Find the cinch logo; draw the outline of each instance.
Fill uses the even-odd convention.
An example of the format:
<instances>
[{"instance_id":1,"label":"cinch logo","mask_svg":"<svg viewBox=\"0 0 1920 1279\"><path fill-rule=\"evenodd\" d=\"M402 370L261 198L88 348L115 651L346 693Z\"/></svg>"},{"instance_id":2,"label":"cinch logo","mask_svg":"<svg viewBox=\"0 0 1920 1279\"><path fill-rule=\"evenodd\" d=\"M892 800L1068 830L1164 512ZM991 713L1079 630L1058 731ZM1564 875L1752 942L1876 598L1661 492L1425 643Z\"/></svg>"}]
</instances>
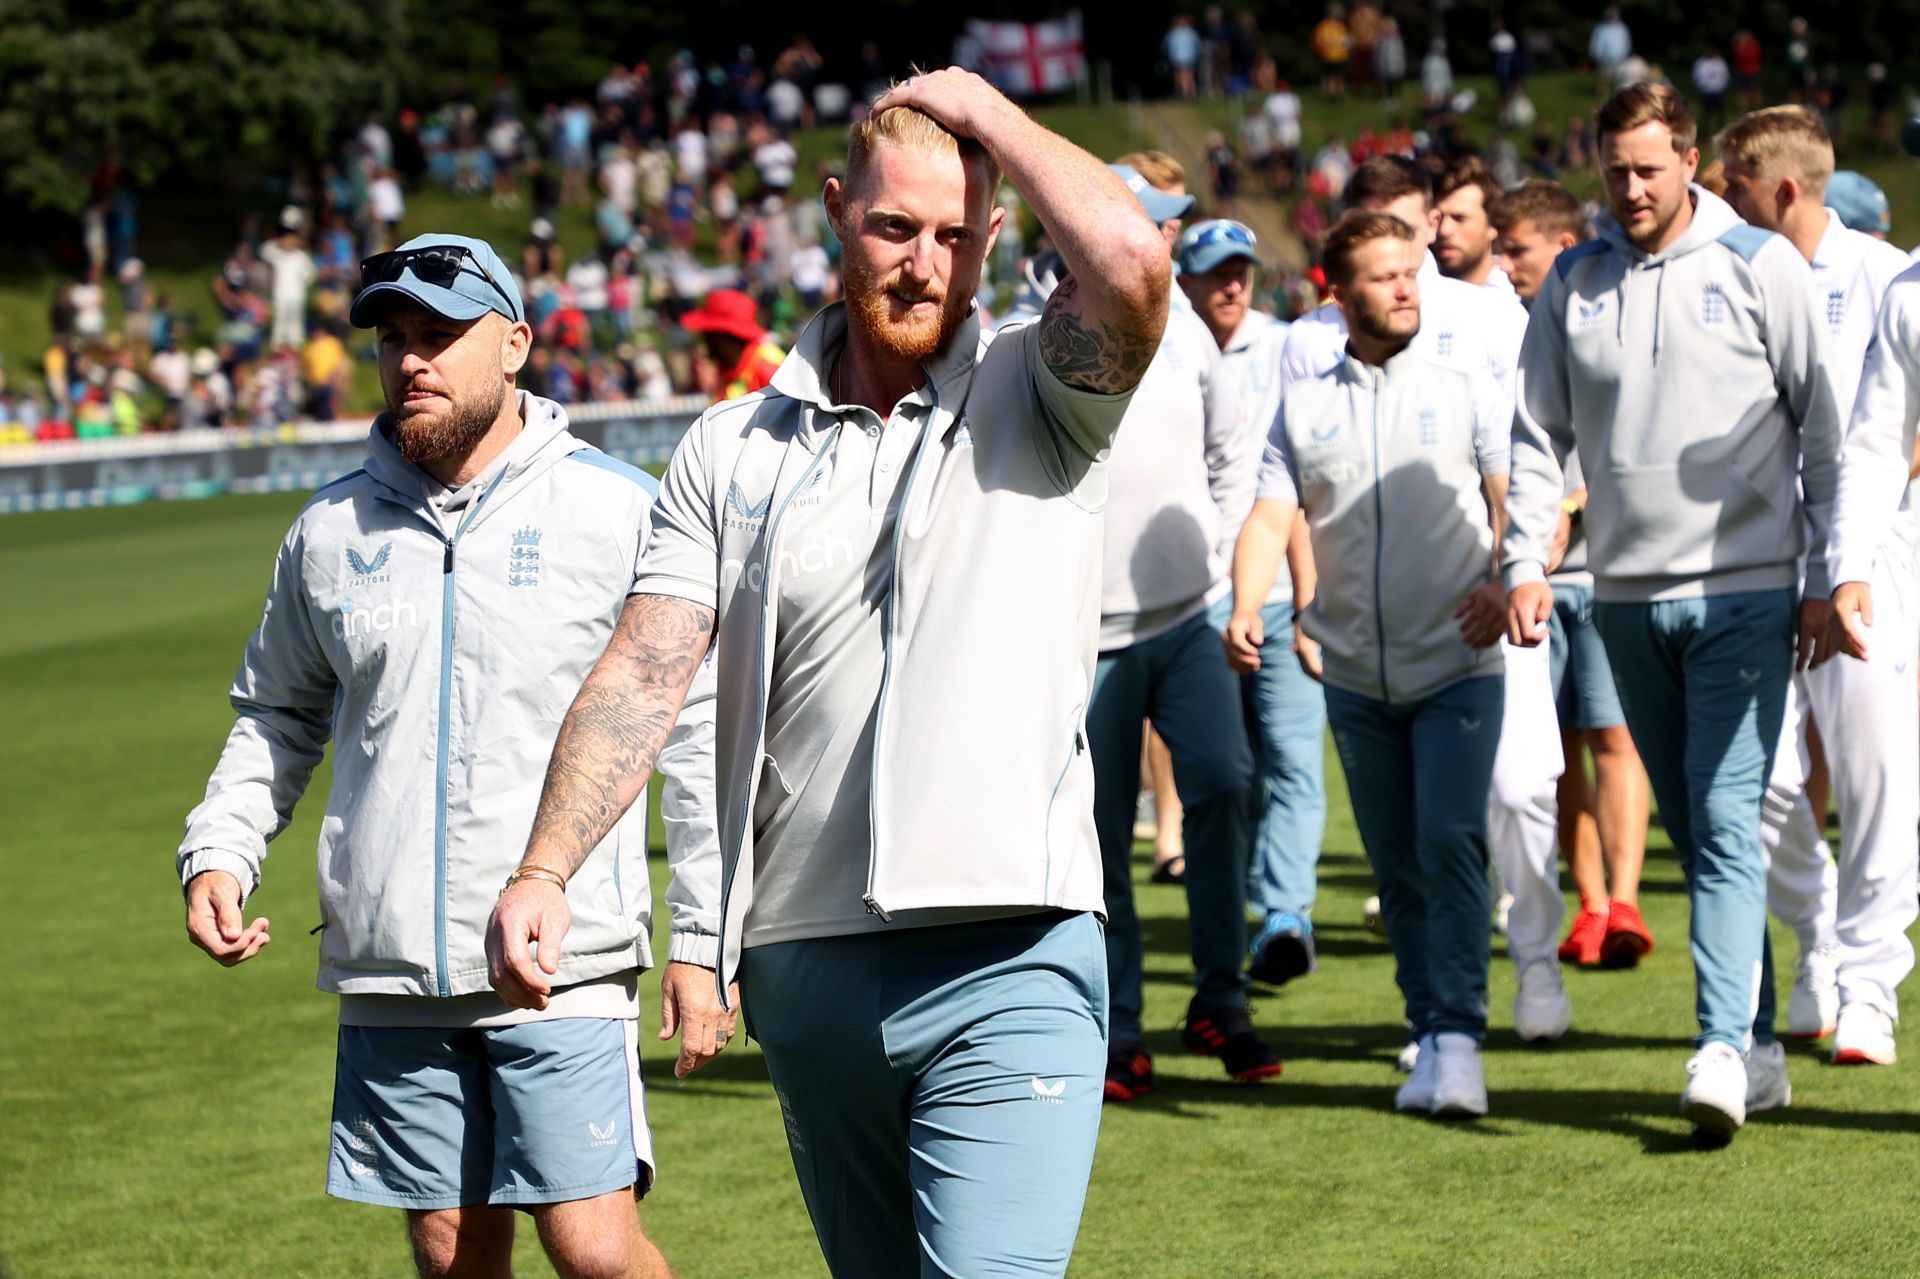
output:
<instances>
[{"instance_id":1,"label":"cinch logo","mask_svg":"<svg viewBox=\"0 0 1920 1279\"><path fill-rule=\"evenodd\" d=\"M1845 290L1835 289L1828 292L1826 303L1826 316L1831 329L1835 332L1839 332L1844 323L1847 310L1847 296Z\"/></svg>"},{"instance_id":2,"label":"cinch logo","mask_svg":"<svg viewBox=\"0 0 1920 1279\"><path fill-rule=\"evenodd\" d=\"M371 607L356 607L351 598L342 598L338 611L331 618L331 628L337 638L353 638L373 633L418 626L417 610L410 602L402 601L396 604L381 604Z\"/></svg>"},{"instance_id":3,"label":"cinch logo","mask_svg":"<svg viewBox=\"0 0 1920 1279\"><path fill-rule=\"evenodd\" d=\"M507 584L512 587L538 587L541 562L540 544L544 534L539 528L524 527L513 533L507 566Z\"/></svg>"},{"instance_id":4,"label":"cinch logo","mask_svg":"<svg viewBox=\"0 0 1920 1279\"><path fill-rule=\"evenodd\" d=\"M1418 416L1420 445L1427 447L1431 447L1437 444L1439 439L1439 429L1437 411L1430 409L1421 409Z\"/></svg>"},{"instance_id":5,"label":"cinch logo","mask_svg":"<svg viewBox=\"0 0 1920 1279\"><path fill-rule=\"evenodd\" d=\"M1725 319L1727 303L1723 290L1717 283L1710 283L1704 286L1702 293L1702 322L1707 325L1719 325Z\"/></svg>"},{"instance_id":6,"label":"cinch logo","mask_svg":"<svg viewBox=\"0 0 1920 1279\"><path fill-rule=\"evenodd\" d=\"M845 567L855 563L853 544L844 537L832 536L820 542L782 549L778 557L779 574L783 580ZM738 559L727 559L721 565L720 588L722 593L731 592L744 577L746 588L755 595L763 592L765 588L764 564L757 561L748 566Z\"/></svg>"},{"instance_id":7,"label":"cinch logo","mask_svg":"<svg viewBox=\"0 0 1920 1279\"><path fill-rule=\"evenodd\" d=\"M354 548L346 548L345 555L349 576L349 588L356 588L391 581L391 574L383 572L389 562L393 543L389 541L382 544L371 560L364 559Z\"/></svg>"}]
</instances>

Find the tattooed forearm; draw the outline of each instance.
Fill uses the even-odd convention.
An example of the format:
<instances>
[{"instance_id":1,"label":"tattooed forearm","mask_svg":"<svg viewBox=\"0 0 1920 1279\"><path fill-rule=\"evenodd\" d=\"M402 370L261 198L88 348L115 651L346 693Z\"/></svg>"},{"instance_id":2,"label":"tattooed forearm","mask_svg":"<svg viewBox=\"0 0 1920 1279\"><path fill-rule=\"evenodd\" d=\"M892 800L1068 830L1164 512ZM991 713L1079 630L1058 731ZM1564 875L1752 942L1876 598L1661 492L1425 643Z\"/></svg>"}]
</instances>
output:
<instances>
[{"instance_id":1,"label":"tattooed forearm","mask_svg":"<svg viewBox=\"0 0 1920 1279\"><path fill-rule=\"evenodd\" d=\"M714 624L714 610L672 597L639 595L629 598L607 648L586 679L561 726L548 769L525 860L572 875L641 793L709 644Z\"/></svg>"},{"instance_id":2,"label":"tattooed forearm","mask_svg":"<svg viewBox=\"0 0 1920 1279\"><path fill-rule=\"evenodd\" d=\"M1157 350L1157 335L1098 320L1090 327L1079 313L1079 287L1075 277L1063 279L1048 300L1038 331L1043 360L1060 380L1077 389L1110 394L1129 390L1138 383Z\"/></svg>"}]
</instances>

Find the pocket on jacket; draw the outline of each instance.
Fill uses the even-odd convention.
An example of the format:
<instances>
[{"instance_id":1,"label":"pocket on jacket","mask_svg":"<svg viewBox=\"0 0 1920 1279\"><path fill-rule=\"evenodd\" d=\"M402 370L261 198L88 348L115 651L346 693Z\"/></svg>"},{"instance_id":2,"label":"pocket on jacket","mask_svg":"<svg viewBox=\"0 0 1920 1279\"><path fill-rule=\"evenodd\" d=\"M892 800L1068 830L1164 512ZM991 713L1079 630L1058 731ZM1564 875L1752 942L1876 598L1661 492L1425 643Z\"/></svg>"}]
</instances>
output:
<instances>
[{"instance_id":1,"label":"pocket on jacket","mask_svg":"<svg viewBox=\"0 0 1920 1279\"><path fill-rule=\"evenodd\" d=\"M753 829L757 837L785 801L794 794L793 788L786 780L772 755L762 754L753 808Z\"/></svg>"}]
</instances>

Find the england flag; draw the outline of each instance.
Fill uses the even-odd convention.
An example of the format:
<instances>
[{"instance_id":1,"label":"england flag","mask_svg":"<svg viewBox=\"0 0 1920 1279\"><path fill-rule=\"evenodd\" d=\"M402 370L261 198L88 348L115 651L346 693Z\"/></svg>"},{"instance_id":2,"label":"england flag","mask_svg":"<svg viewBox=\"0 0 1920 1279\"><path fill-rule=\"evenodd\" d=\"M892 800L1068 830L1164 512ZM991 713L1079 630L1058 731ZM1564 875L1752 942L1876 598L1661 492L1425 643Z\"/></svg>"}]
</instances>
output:
<instances>
[{"instance_id":1,"label":"england flag","mask_svg":"<svg viewBox=\"0 0 1920 1279\"><path fill-rule=\"evenodd\" d=\"M1074 9L1059 19L1037 22L971 20L967 30L981 49L984 75L1002 91L1014 98L1031 98L1063 91L1084 82L1087 74L1081 13Z\"/></svg>"}]
</instances>

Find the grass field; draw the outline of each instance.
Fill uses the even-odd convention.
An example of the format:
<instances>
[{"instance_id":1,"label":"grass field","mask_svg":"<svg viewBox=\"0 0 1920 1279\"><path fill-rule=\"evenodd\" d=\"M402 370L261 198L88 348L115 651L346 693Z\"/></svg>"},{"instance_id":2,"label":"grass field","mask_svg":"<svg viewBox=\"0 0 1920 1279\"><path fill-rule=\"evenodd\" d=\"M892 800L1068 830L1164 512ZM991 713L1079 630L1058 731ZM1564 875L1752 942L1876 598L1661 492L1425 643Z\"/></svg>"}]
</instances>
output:
<instances>
[{"instance_id":1,"label":"grass field","mask_svg":"<svg viewBox=\"0 0 1920 1279\"><path fill-rule=\"evenodd\" d=\"M322 1195L334 1004L313 989L312 851L326 773L272 858L256 908L276 920L273 945L241 970L221 970L186 943L171 853L231 718L223 696L297 497L267 497L0 518L0 832L4 832L6 1013L0 1024L0 1276L16 1279L408 1275L398 1216ZM1646 908L1661 947L1640 972L1570 974L1577 1029L1554 1048L1524 1048L1508 1030L1512 970L1496 956L1488 1063L1492 1117L1448 1127L1392 1113L1398 1006L1385 950L1356 927L1369 880L1334 766L1333 804L1322 878L1320 973L1256 1005L1289 1062L1282 1081L1253 1089L1227 1085L1213 1062L1180 1055L1175 1027L1185 1000L1184 912L1174 889L1143 888L1150 1025L1164 1085L1151 1099L1106 1114L1074 1275L1212 1279L1264 1276L1888 1276L1920 1273L1911 1224L1920 1163L1920 1065L1838 1071L1794 1049L1795 1106L1757 1118L1727 1151L1695 1152L1674 1109L1692 1025L1684 904L1671 856L1655 851ZM645 1065L662 1179L644 1214L683 1276L824 1276L783 1146L781 1121L755 1050L743 1040L692 1081L674 1082L664 1048ZM523 1230L522 1273L549 1274Z\"/></svg>"}]
</instances>

